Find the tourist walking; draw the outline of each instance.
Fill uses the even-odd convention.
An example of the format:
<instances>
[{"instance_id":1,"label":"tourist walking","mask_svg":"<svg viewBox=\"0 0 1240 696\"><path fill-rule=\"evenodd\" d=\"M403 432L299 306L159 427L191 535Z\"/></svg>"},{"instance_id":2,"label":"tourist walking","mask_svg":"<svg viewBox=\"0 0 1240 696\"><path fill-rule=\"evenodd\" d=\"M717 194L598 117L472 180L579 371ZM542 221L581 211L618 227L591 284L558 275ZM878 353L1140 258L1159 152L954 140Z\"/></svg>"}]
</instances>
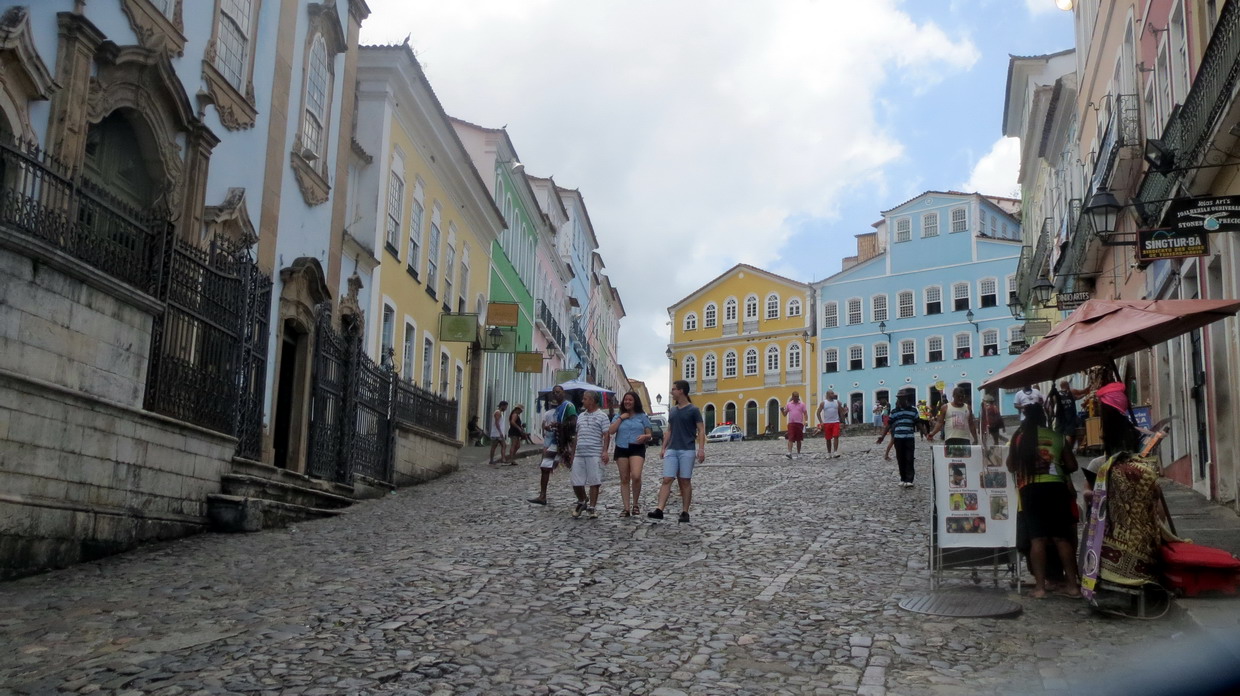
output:
<instances>
[{"instance_id":1,"label":"tourist walking","mask_svg":"<svg viewBox=\"0 0 1240 696\"><path fill-rule=\"evenodd\" d=\"M565 424L576 419L576 407L568 400L562 386L556 385L552 390L548 398L548 403L542 419L542 429L544 446L540 466L540 492L536 498L528 499L533 504L547 505L547 491L550 477L555 467L557 459L563 455L561 443L567 443L562 447L567 448L568 439Z\"/></svg>"},{"instance_id":2,"label":"tourist walking","mask_svg":"<svg viewBox=\"0 0 1240 696\"><path fill-rule=\"evenodd\" d=\"M608 460L607 448L610 443L609 424L606 413L598 408L598 395L592 391L585 391L582 400L584 412L578 415L576 421L576 437L570 479L577 502L572 515L576 519L585 511L590 519L598 518L596 506L602 479L602 464Z\"/></svg>"},{"instance_id":3,"label":"tourist walking","mask_svg":"<svg viewBox=\"0 0 1240 696\"><path fill-rule=\"evenodd\" d=\"M491 447L489 457L489 464L503 463L506 459L507 449L507 440L505 436L506 430L504 426L504 416L508 406L508 401L501 401L491 415L488 434L491 440ZM498 446L500 453L500 460L496 462L495 455Z\"/></svg>"},{"instance_id":4,"label":"tourist walking","mask_svg":"<svg viewBox=\"0 0 1240 696\"><path fill-rule=\"evenodd\" d=\"M999 433L1006 430L1000 410L993 395L988 394L983 397L982 414L983 438L985 433L990 433L994 447L1007 440Z\"/></svg>"},{"instance_id":5,"label":"tourist walking","mask_svg":"<svg viewBox=\"0 0 1240 696\"><path fill-rule=\"evenodd\" d=\"M805 422L808 411L805 403L800 400L799 392L793 391L789 401L781 409L781 413L787 417L787 426L786 437L787 449L786 458L792 459L792 447L795 442L797 458L800 457L804 435Z\"/></svg>"},{"instance_id":6,"label":"tourist walking","mask_svg":"<svg viewBox=\"0 0 1240 696\"><path fill-rule=\"evenodd\" d=\"M1047 558L1050 544L1055 546L1065 577L1064 585L1054 589L1060 594L1072 597L1080 596L1075 544L1076 530L1072 507L1076 497L1068 478L1077 467L1076 459L1060 434L1044 426L1045 416L1042 404L1030 402L1023 407L1024 419L1018 432L1013 436L1006 467L1015 475L1020 498L1020 509L1030 542L1029 564L1035 580L1035 588L1029 593L1032 598L1044 598L1049 588L1047 582Z\"/></svg>"},{"instance_id":7,"label":"tourist walking","mask_svg":"<svg viewBox=\"0 0 1240 696\"><path fill-rule=\"evenodd\" d=\"M1045 412L1044 405L1045 401L1045 397L1037 388L1030 385L1026 385L1020 390L1016 394L1014 398L1014 405L1020 415L1020 420L1023 422L1025 418L1025 408L1030 404L1037 404L1041 409L1044 414Z\"/></svg>"},{"instance_id":8,"label":"tourist walking","mask_svg":"<svg viewBox=\"0 0 1240 696\"><path fill-rule=\"evenodd\" d=\"M977 423L971 408L966 401L968 394L966 388L957 386L953 389L952 400L942 406L936 419L934 427L928 436L931 441L938 432L945 432L945 445L950 446L978 445Z\"/></svg>"},{"instance_id":9,"label":"tourist walking","mask_svg":"<svg viewBox=\"0 0 1240 696\"><path fill-rule=\"evenodd\" d=\"M897 394L896 407L891 411L888 425L875 444L881 444L888 433L892 435L899 473L901 487L912 488L914 484L914 458L916 445L918 412L912 400L912 391L902 391Z\"/></svg>"},{"instance_id":10,"label":"tourist walking","mask_svg":"<svg viewBox=\"0 0 1240 696\"><path fill-rule=\"evenodd\" d=\"M637 516L640 512L639 505L644 464L647 444L652 436L652 424L645 412L640 398L636 392L630 390L621 399L620 412L613 417L608 431L615 444L613 457L617 465L620 482L620 492L622 504L621 517Z\"/></svg>"},{"instance_id":11,"label":"tourist walking","mask_svg":"<svg viewBox=\"0 0 1240 696\"><path fill-rule=\"evenodd\" d=\"M1069 381L1065 379L1060 381L1057 389L1052 389L1047 403L1051 407L1054 418L1054 430L1064 436L1066 443L1069 448L1073 447L1076 437L1076 432L1079 425L1077 399L1087 394L1089 390L1077 390L1072 388Z\"/></svg>"},{"instance_id":12,"label":"tourist walking","mask_svg":"<svg viewBox=\"0 0 1240 696\"><path fill-rule=\"evenodd\" d=\"M817 408L816 417L821 426L826 443L827 454L828 458L839 457L839 441L841 430L841 420L842 406L833 390L828 390L824 398Z\"/></svg>"},{"instance_id":13,"label":"tourist walking","mask_svg":"<svg viewBox=\"0 0 1240 696\"><path fill-rule=\"evenodd\" d=\"M656 508L648 513L648 518L663 519L665 506L670 495L672 481L678 481L682 510L678 520L683 523L690 521L690 507L692 499L692 475L695 462L702 463L705 459L705 426L700 410L691 403L689 396L689 383L685 380L675 380L671 390L672 403L668 416L668 432L663 442L661 453L663 460L663 476Z\"/></svg>"},{"instance_id":14,"label":"tourist walking","mask_svg":"<svg viewBox=\"0 0 1240 696\"><path fill-rule=\"evenodd\" d=\"M513 408L509 416L508 436L511 442L511 449L507 458L507 462L511 465L516 466L516 458L521 442L528 437L521 416L525 407L516 404Z\"/></svg>"}]
</instances>

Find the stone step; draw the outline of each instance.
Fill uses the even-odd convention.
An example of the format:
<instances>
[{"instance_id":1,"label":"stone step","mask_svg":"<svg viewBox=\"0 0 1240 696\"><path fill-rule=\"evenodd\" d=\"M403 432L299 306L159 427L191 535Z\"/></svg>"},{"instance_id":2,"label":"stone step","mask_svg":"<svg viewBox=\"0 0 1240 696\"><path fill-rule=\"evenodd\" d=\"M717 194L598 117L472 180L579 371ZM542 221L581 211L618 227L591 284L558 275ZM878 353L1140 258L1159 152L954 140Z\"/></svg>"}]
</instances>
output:
<instances>
[{"instance_id":1,"label":"stone step","mask_svg":"<svg viewBox=\"0 0 1240 696\"><path fill-rule=\"evenodd\" d=\"M323 491L352 499L356 498L354 486L313 477L253 460L238 457L234 457L232 461L231 473L235 474L255 476L261 478L290 484L296 486Z\"/></svg>"},{"instance_id":2,"label":"stone step","mask_svg":"<svg viewBox=\"0 0 1240 696\"><path fill-rule=\"evenodd\" d=\"M208 516L215 531L226 532L255 532L267 528L279 528L295 522L341 515L346 511L340 508L320 508L272 500L225 494L209 494L207 498Z\"/></svg>"},{"instance_id":3,"label":"stone step","mask_svg":"<svg viewBox=\"0 0 1240 696\"><path fill-rule=\"evenodd\" d=\"M347 507L354 502L353 498L329 491L313 485L301 485L287 481L246 474L232 473L221 476L222 493L245 498L254 498L313 508L335 509Z\"/></svg>"}]
</instances>

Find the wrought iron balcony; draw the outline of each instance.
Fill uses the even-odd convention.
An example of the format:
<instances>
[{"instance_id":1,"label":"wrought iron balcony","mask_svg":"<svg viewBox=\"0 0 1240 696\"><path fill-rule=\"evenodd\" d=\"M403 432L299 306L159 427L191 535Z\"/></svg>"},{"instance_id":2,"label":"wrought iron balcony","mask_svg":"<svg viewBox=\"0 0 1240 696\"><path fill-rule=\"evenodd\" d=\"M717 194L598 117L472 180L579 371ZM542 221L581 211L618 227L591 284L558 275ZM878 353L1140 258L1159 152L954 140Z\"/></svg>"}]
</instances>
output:
<instances>
[{"instance_id":1,"label":"wrought iron balcony","mask_svg":"<svg viewBox=\"0 0 1240 696\"><path fill-rule=\"evenodd\" d=\"M1091 184L1091 190L1095 191L1100 188L1110 186L1112 175L1115 171L1121 148L1141 145L1139 109L1137 94L1122 94L1115 97L1112 111L1099 147L1099 151Z\"/></svg>"},{"instance_id":2,"label":"wrought iron balcony","mask_svg":"<svg viewBox=\"0 0 1240 696\"><path fill-rule=\"evenodd\" d=\"M589 361L594 357L579 319L574 318L571 323L570 330L570 335L574 343L578 355L584 358L584 361Z\"/></svg>"},{"instance_id":3,"label":"wrought iron balcony","mask_svg":"<svg viewBox=\"0 0 1240 696\"><path fill-rule=\"evenodd\" d=\"M1201 162L1211 144L1211 135L1219 119L1233 100L1240 74L1240 2L1226 2L1223 7L1190 90L1183 103L1169 118L1161 138L1165 150L1171 153L1170 171L1147 170L1134 198L1139 216L1148 227L1155 223L1160 215L1163 203L1171 194L1183 172L1174 169Z\"/></svg>"},{"instance_id":4,"label":"wrought iron balcony","mask_svg":"<svg viewBox=\"0 0 1240 696\"><path fill-rule=\"evenodd\" d=\"M566 347L565 336L554 316L543 300L536 300L536 322L552 342L562 349Z\"/></svg>"},{"instance_id":5,"label":"wrought iron balcony","mask_svg":"<svg viewBox=\"0 0 1240 696\"><path fill-rule=\"evenodd\" d=\"M164 249L171 239L170 215L137 210L123 203L97 185L81 176L70 176L63 165L37 148L23 146L6 140L0 143L0 225L49 245L90 266L148 293L155 293L158 284Z\"/></svg>"}]
</instances>

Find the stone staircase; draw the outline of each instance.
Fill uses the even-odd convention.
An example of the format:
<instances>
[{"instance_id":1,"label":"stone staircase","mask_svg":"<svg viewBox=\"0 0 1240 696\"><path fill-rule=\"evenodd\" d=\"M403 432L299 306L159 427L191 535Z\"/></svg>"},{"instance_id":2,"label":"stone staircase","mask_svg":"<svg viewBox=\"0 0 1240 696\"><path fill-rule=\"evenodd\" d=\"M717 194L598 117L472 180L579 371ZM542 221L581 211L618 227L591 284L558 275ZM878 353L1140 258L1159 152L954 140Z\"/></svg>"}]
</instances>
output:
<instances>
[{"instance_id":1,"label":"stone staircase","mask_svg":"<svg viewBox=\"0 0 1240 696\"><path fill-rule=\"evenodd\" d=\"M252 532L267 528L276 528L300 521L341 515L356 499L356 492L352 486L320 480L250 460L236 458L233 462L233 471L222 476L222 493L208 495L208 515L214 530L225 532Z\"/></svg>"}]
</instances>

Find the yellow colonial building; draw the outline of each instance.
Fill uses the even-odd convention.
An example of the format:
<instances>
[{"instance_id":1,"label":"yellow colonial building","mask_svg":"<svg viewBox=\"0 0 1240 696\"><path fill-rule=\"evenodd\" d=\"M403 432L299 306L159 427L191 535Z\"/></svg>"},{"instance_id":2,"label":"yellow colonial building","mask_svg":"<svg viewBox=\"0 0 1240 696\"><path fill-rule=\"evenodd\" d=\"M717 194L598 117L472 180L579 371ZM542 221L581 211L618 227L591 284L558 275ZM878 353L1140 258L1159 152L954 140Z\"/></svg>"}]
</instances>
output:
<instances>
[{"instance_id":1,"label":"yellow colonial building","mask_svg":"<svg viewBox=\"0 0 1240 696\"><path fill-rule=\"evenodd\" d=\"M738 424L748 437L786 430L786 422L779 409L795 389L808 404L812 424L818 395L810 389L815 374L812 287L746 264L738 264L669 308L672 340L668 350L672 378L690 381L692 401L701 408L708 428L727 422Z\"/></svg>"},{"instance_id":2,"label":"yellow colonial building","mask_svg":"<svg viewBox=\"0 0 1240 696\"><path fill-rule=\"evenodd\" d=\"M359 275L371 274L366 301L368 350L380 360L390 360L401 379L437 395L456 400L458 407L458 437L463 438L470 416L479 413L480 361L476 345L440 335L440 316L446 313L484 313L490 275L490 251L505 222L435 95L410 47L400 46L360 47L358 75L358 112L355 156L362 158L355 185L359 202L349 229L353 241L360 247Z\"/></svg>"}]
</instances>

